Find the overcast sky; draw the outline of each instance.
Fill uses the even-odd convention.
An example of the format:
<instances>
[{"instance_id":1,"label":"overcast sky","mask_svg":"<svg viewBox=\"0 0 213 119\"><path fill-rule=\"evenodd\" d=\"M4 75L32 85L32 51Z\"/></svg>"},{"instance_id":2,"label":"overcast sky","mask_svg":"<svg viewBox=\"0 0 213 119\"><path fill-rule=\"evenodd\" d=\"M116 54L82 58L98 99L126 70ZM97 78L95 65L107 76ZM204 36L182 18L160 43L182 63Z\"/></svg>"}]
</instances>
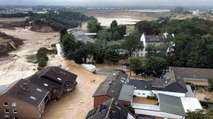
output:
<instances>
[{"instance_id":1,"label":"overcast sky","mask_svg":"<svg viewBox=\"0 0 213 119\"><path fill-rule=\"evenodd\" d=\"M109 5L117 6L121 5L122 6L134 6L132 5L141 6L213 6L213 0L0 0L0 5L57 5L76 6L96 6L94 5L111 6Z\"/></svg>"}]
</instances>

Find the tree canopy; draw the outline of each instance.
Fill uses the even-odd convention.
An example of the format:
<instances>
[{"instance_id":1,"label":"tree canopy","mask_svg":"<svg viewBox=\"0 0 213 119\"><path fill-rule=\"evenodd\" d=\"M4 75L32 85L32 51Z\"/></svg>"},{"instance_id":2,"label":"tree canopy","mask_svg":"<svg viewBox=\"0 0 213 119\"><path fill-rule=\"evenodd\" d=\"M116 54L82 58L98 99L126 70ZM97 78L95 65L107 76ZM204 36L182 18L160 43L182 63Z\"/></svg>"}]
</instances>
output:
<instances>
[{"instance_id":1,"label":"tree canopy","mask_svg":"<svg viewBox=\"0 0 213 119\"><path fill-rule=\"evenodd\" d=\"M87 27L88 31L92 33L96 33L100 31L102 29L99 22L95 19L96 20L90 20L88 23Z\"/></svg>"}]
</instances>

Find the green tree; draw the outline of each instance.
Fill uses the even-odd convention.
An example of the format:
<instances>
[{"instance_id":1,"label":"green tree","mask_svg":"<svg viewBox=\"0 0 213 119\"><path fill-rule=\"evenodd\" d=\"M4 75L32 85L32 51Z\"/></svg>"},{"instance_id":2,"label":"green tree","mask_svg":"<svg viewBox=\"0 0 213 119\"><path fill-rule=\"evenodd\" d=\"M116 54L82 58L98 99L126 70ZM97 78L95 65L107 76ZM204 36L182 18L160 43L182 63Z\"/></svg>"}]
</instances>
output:
<instances>
[{"instance_id":1,"label":"green tree","mask_svg":"<svg viewBox=\"0 0 213 119\"><path fill-rule=\"evenodd\" d=\"M203 110L197 110L192 112L190 111L189 110L188 115L189 119L206 119L205 116L205 114Z\"/></svg>"},{"instance_id":2,"label":"green tree","mask_svg":"<svg viewBox=\"0 0 213 119\"><path fill-rule=\"evenodd\" d=\"M122 39L121 33L120 35L118 31L115 31L113 34L112 38L113 40L117 40Z\"/></svg>"},{"instance_id":3,"label":"green tree","mask_svg":"<svg viewBox=\"0 0 213 119\"><path fill-rule=\"evenodd\" d=\"M131 34L124 39L124 41L122 45L124 49L128 50L129 57L130 56L131 56L134 50L140 47L140 38L139 38L137 33L135 32L132 34Z\"/></svg>"},{"instance_id":4,"label":"green tree","mask_svg":"<svg viewBox=\"0 0 213 119\"><path fill-rule=\"evenodd\" d=\"M100 31L102 29L99 22L96 20L91 20L90 22L89 20L87 27L89 32L96 33Z\"/></svg>"},{"instance_id":5,"label":"green tree","mask_svg":"<svg viewBox=\"0 0 213 119\"><path fill-rule=\"evenodd\" d=\"M47 60L46 62L45 57L44 59L43 57L39 59L38 63L38 67L42 68L46 66L47 64Z\"/></svg>"},{"instance_id":6,"label":"green tree","mask_svg":"<svg viewBox=\"0 0 213 119\"><path fill-rule=\"evenodd\" d=\"M113 20L111 24L110 23L110 28L114 28L118 26L118 24L116 20Z\"/></svg>"},{"instance_id":7,"label":"green tree","mask_svg":"<svg viewBox=\"0 0 213 119\"><path fill-rule=\"evenodd\" d=\"M167 60L161 57L156 57L152 56L147 58L142 62L142 68L145 74L150 75L156 76L160 76L163 72L163 71L167 69L169 64L168 64Z\"/></svg>"},{"instance_id":8,"label":"green tree","mask_svg":"<svg viewBox=\"0 0 213 119\"><path fill-rule=\"evenodd\" d=\"M114 63L114 64L120 60L122 59L122 57L119 52L120 47L117 45L111 45L113 46L108 46L105 50L105 59L106 59Z\"/></svg>"},{"instance_id":9,"label":"green tree","mask_svg":"<svg viewBox=\"0 0 213 119\"><path fill-rule=\"evenodd\" d=\"M68 34L67 30L68 29L64 28L60 31L60 39L62 39L64 35Z\"/></svg>"},{"instance_id":10,"label":"green tree","mask_svg":"<svg viewBox=\"0 0 213 119\"><path fill-rule=\"evenodd\" d=\"M130 68L135 74L139 74L142 73L142 63L139 59L135 57L131 57L130 60Z\"/></svg>"},{"instance_id":11,"label":"green tree","mask_svg":"<svg viewBox=\"0 0 213 119\"><path fill-rule=\"evenodd\" d=\"M77 48L77 43L73 34L67 34L61 39L61 43L65 56L68 58L72 58L72 56L70 56L72 53L73 55L73 53Z\"/></svg>"}]
</instances>

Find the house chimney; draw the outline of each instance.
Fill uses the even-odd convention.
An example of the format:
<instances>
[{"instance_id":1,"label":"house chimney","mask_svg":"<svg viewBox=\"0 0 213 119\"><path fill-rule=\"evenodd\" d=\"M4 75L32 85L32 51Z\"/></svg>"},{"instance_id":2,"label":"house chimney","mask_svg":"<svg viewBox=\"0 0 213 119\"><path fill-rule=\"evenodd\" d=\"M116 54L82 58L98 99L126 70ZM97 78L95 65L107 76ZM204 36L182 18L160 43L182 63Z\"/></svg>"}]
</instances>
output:
<instances>
[{"instance_id":1,"label":"house chimney","mask_svg":"<svg viewBox=\"0 0 213 119\"><path fill-rule=\"evenodd\" d=\"M28 83L25 83L21 86L20 86L23 90L28 91L29 89Z\"/></svg>"}]
</instances>

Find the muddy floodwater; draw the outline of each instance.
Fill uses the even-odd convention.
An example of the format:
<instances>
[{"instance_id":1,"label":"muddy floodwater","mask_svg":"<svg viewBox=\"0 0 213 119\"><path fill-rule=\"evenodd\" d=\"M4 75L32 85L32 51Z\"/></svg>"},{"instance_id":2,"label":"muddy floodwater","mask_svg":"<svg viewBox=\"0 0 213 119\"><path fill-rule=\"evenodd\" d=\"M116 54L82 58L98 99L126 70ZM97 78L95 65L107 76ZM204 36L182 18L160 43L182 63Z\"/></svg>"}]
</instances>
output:
<instances>
[{"instance_id":1,"label":"muddy floodwater","mask_svg":"<svg viewBox=\"0 0 213 119\"><path fill-rule=\"evenodd\" d=\"M92 96L96 89L99 85L106 77L106 75L97 75L87 71L82 68L81 66L77 65L71 61L67 61L67 70L68 70L78 75L77 81L78 83L76 88L73 92L65 94L60 100L51 102L47 107L45 111L42 119L85 119L85 118L87 114L93 107L93 98ZM95 82L92 82L92 80L95 80Z\"/></svg>"}]
</instances>

